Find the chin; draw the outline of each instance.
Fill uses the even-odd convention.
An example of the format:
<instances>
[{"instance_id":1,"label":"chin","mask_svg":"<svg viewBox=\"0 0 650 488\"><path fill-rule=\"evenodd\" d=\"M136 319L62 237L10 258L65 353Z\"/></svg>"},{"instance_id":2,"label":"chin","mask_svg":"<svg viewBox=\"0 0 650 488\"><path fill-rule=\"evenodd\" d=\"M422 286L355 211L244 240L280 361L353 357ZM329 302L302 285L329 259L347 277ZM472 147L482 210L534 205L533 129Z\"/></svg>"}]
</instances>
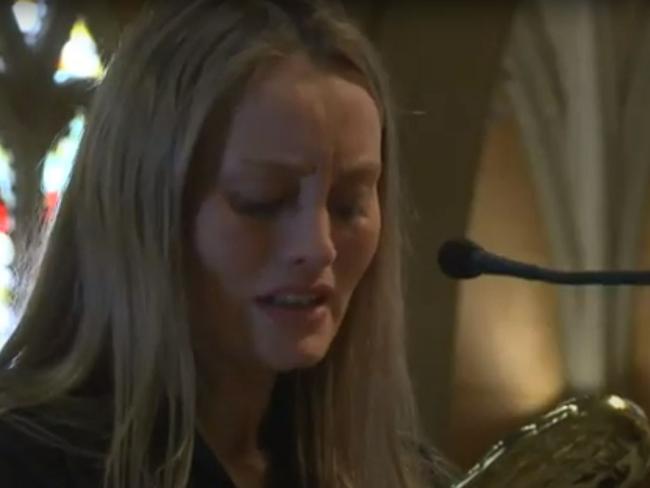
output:
<instances>
[{"instance_id":1,"label":"chin","mask_svg":"<svg viewBox=\"0 0 650 488\"><path fill-rule=\"evenodd\" d=\"M302 331L297 332L291 329L278 328L273 324L264 323L257 330L255 346L259 360L275 372L285 372L293 370L309 368L315 366L325 358L336 335L338 328L333 321L326 321L308 332Z\"/></svg>"},{"instance_id":2,"label":"chin","mask_svg":"<svg viewBox=\"0 0 650 488\"><path fill-rule=\"evenodd\" d=\"M278 372L286 372L299 369L306 369L315 366L323 360L327 354L329 344L326 346L316 347L316 345L311 345L311 347L305 347L308 345L301 345L291 349L293 350L274 351L270 354L266 355L265 362L274 370Z\"/></svg>"}]
</instances>

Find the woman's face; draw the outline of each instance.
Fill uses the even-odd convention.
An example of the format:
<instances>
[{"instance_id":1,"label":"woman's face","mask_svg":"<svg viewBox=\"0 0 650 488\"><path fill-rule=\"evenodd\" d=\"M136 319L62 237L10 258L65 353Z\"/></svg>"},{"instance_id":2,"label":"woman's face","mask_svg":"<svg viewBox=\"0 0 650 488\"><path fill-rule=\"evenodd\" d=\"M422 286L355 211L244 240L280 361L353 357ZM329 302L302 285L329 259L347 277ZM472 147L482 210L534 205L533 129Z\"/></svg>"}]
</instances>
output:
<instances>
[{"instance_id":1,"label":"woman's face","mask_svg":"<svg viewBox=\"0 0 650 488\"><path fill-rule=\"evenodd\" d=\"M242 363L282 371L314 365L325 356L344 318L350 299L376 252L382 222L377 187L381 171L381 126L378 108L367 90L349 76L316 67L305 58L295 55L257 74L234 114L224 147L215 129L208 125L197 149L195 164L218 167L216 180L199 204L192 228L192 267L191 292L194 346L200 363Z\"/></svg>"}]
</instances>

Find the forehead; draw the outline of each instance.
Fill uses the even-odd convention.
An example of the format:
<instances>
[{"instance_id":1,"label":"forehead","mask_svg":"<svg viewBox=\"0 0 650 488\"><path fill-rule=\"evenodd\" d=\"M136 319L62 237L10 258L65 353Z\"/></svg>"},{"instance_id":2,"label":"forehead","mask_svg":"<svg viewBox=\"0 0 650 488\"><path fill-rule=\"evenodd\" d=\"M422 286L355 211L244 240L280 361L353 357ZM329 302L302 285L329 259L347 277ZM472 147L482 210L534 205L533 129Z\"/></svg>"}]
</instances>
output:
<instances>
[{"instance_id":1,"label":"forehead","mask_svg":"<svg viewBox=\"0 0 650 488\"><path fill-rule=\"evenodd\" d=\"M249 84L239 105L233 115L226 145L223 163L227 166L233 153L246 156L250 159L269 158L321 160L336 157L344 159L380 159L381 135L381 124L379 111L375 101L359 76L353 72L318 67L302 56L293 56L258 71Z\"/></svg>"}]
</instances>

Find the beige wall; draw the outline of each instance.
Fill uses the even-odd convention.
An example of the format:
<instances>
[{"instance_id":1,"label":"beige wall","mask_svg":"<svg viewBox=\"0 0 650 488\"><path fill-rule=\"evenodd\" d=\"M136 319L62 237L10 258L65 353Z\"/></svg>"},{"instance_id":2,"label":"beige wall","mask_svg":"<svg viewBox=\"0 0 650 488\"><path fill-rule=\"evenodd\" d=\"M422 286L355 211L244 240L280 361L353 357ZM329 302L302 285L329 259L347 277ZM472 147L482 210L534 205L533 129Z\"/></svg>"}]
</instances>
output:
<instances>
[{"instance_id":1,"label":"beige wall","mask_svg":"<svg viewBox=\"0 0 650 488\"><path fill-rule=\"evenodd\" d=\"M631 365L630 370L631 398L643 408L647 414L650 414L650 354L649 350L650 344L650 287L636 288L633 294L633 305L631 339L633 346L630 359ZM650 269L650 202L648 202L644 228L641 256L638 268L645 269ZM650 488L650 473L646 478L644 488Z\"/></svg>"},{"instance_id":2,"label":"beige wall","mask_svg":"<svg viewBox=\"0 0 650 488\"><path fill-rule=\"evenodd\" d=\"M648 350L650 343L650 287L636 288L633 298L632 332L631 332L633 348L631 352L631 378L633 399L639 402L646 412L650 412L650 354ZM648 204L644 225L643 242L638 265L640 269L650 269L650 201Z\"/></svg>"},{"instance_id":3,"label":"beige wall","mask_svg":"<svg viewBox=\"0 0 650 488\"><path fill-rule=\"evenodd\" d=\"M555 287L508 278L482 277L461 284L458 305L449 445L454 458L466 467L473 464L486 449L531 416L546 409L558 400L564 388L564 379L559 340L558 299ZM513 115L509 113L503 113L489 125L475 182L475 192L468 224L468 236L488 249L513 258L547 266L551 264L551 254L546 231L539 209L525 153Z\"/></svg>"}]
</instances>

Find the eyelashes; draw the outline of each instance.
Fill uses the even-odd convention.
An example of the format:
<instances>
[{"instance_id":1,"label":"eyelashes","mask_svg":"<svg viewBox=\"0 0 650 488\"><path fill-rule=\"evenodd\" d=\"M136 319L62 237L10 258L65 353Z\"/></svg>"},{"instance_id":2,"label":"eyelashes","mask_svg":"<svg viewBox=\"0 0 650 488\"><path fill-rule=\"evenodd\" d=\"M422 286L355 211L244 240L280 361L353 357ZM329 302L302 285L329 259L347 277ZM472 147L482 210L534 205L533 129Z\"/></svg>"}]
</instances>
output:
<instances>
[{"instance_id":1,"label":"eyelashes","mask_svg":"<svg viewBox=\"0 0 650 488\"><path fill-rule=\"evenodd\" d=\"M280 216L285 211L295 209L296 202L296 198L292 196L288 197L261 199L247 198L240 194L235 193L228 195L228 201L232 210L243 216L254 218L260 220L272 220ZM366 216L367 198L356 196L352 199L328 204L328 209L331 215L342 221L350 222Z\"/></svg>"},{"instance_id":2,"label":"eyelashes","mask_svg":"<svg viewBox=\"0 0 650 488\"><path fill-rule=\"evenodd\" d=\"M366 209L366 205L360 202L353 202L355 203L345 204L332 205L330 209L330 213L344 221L352 221L359 218L365 217L367 214Z\"/></svg>"},{"instance_id":3,"label":"eyelashes","mask_svg":"<svg viewBox=\"0 0 650 488\"><path fill-rule=\"evenodd\" d=\"M278 215L285 206L285 199L256 200L244 198L238 195L229 197L229 202L232 209L241 215L247 216L259 219L270 219Z\"/></svg>"}]
</instances>

